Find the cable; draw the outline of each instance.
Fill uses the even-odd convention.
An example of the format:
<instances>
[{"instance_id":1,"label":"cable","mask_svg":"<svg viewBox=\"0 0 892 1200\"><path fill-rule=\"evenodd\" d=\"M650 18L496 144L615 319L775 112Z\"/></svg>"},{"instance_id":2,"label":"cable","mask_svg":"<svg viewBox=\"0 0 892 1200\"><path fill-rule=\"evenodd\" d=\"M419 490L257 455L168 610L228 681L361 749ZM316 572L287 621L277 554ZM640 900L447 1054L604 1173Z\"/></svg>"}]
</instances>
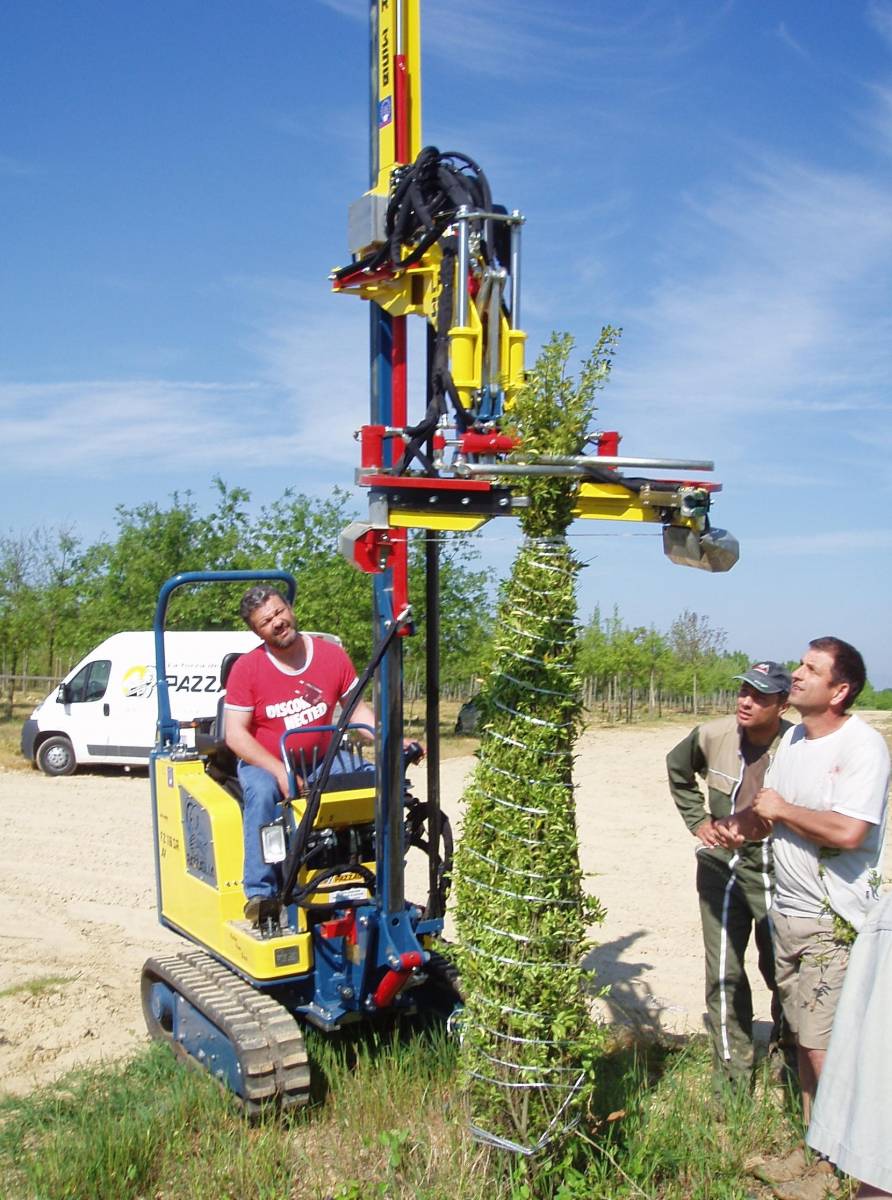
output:
<instances>
[{"instance_id":1,"label":"cable","mask_svg":"<svg viewBox=\"0 0 892 1200\"><path fill-rule=\"evenodd\" d=\"M372 657L344 706L328 746L320 768L308 792L305 808L283 868L284 881L282 891L283 900L287 904L294 889L298 873L306 851L307 842L318 812L322 794L329 780L331 769L352 715L365 689L378 667L393 640L411 619L411 610L408 608L390 623L389 629L374 650Z\"/></svg>"}]
</instances>

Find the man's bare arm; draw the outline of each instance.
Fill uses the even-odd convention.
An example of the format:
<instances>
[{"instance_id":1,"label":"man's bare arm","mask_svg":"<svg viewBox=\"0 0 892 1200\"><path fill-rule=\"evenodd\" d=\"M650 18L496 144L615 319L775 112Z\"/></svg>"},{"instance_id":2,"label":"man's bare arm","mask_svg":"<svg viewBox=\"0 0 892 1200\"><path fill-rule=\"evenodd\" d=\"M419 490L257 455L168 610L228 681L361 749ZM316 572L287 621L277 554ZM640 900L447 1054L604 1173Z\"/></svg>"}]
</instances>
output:
<instances>
[{"instance_id":1,"label":"man's bare arm","mask_svg":"<svg viewBox=\"0 0 892 1200\"><path fill-rule=\"evenodd\" d=\"M355 735L361 740L369 744L374 744L375 714L369 703L361 700L357 705L351 717L351 724L369 726L370 729L362 728L354 730ZM414 739L404 738L404 746L408 746Z\"/></svg>"},{"instance_id":2,"label":"man's bare arm","mask_svg":"<svg viewBox=\"0 0 892 1200\"><path fill-rule=\"evenodd\" d=\"M816 811L788 802L773 789L763 788L757 795L753 803L753 810L761 817L773 823L780 821L796 833L819 846L843 849L855 849L860 846L872 827L872 823L829 810Z\"/></svg>"},{"instance_id":3,"label":"man's bare arm","mask_svg":"<svg viewBox=\"0 0 892 1200\"><path fill-rule=\"evenodd\" d=\"M351 723L370 727L369 729L363 728L354 730L354 735L368 744L374 743L375 713L367 701L361 700L357 704L351 716Z\"/></svg>"}]
</instances>

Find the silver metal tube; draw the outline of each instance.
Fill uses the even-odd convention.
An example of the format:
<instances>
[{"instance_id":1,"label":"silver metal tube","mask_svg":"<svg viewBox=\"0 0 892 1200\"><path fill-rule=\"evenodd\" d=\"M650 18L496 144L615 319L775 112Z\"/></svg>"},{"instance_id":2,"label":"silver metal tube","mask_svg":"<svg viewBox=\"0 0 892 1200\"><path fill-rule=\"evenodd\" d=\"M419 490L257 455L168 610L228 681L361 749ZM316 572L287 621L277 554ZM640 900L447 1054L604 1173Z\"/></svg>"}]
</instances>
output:
<instances>
[{"instance_id":1,"label":"silver metal tube","mask_svg":"<svg viewBox=\"0 0 892 1200\"><path fill-rule=\"evenodd\" d=\"M521 232L522 218L518 210L514 210L511 215L515 218L521 218L511 225L510 239L510 329L519 329L521 320L520 309L521 253Z\"/></svg>"},{"instance_id":2,"label":"silver metal tube","mask_svg":"<svg viewBox=\"0 0 892 1200\"><path fill-rule=\"evenodd\" d=\"M488 346L487 354L488 360L488 383L493 393L498 393L500 372L500 328L501 300L503 292L505 279L505 274L503 270L497 274L493 271L491 294L489 299Z\"/></svg>"},{"instance_id":3,"label":"silver metal tube","mask_svg":"<svg viewBox=\"0 0 892 1200\"><path fill-rule=\"evenodd\" d=\"M492 273L488 269L483 272L480 282L480 286L475 298L475 302L479 313L482 314L485 310L489 302L490 293L493 285Z\"/></svg>"},{"instance_id":4,"label":"silver metal tube","mask_svg":"<svg viewBox=\"0 0 892 1200\"><path fill-rule=\"evenodd\" d=\"M714 467L714 460L694 460L662 459L620 456L579 455L581 456L541 456L536 459L538 463L554 465L567 465L638 468L676 470L697 470L712 471Z\"/></svg>"},{"instance_id":5,"label":"silver metal tube","mask_svg":"<svg viewBox=\"0 0 892 1200\"><path fill-rule=\"evenodd\" d=\"M583 465L570 459L564 460L540 460L534 464L502 463L479 464L467 463L456 465L456 472L461 476L480 475L527 475L577 477L591 477L591 466L600 465L612 468L617 466L634 467L646 467L650 469L683 469L712 470L712 464L674 460L623 459L606 456L602 459L583 460ZM651 480L657 486L672 481Z\"/></svg>"},{"instance_id":6,"label":"silver metal tube","mask_svg":"<svg viewBox=\"0 0 892 1200\"><path fill-rule=\"evenodd\" d=\"M485 463L473 464L465 462L455 464L455 472L462 477L481 475L520 476L546 476L563 477L586 476L590 473L583 468L571 465L561 466Z\"/></svg>"},{"instance_id":7,"label":"silver metal tube","mask_svg":"<svg viewBox=\"0 0 892 1200\"><path fill-rule=\"evenodd\" d=\"M712 471L715 463L711 460L678 460L639 458L627 456L539 456L534 465L565 465L616 468L642 468L668 470L695 470ZM461 439L457 437L446 438L446 445L457 446L461 445Z\"/></svg>"},{"instance_id":8,"label":"silver metal tube","mask_svg":"<svg viewBox=\"0 0 892 1200\"><path fill-rule=\"evenodd\" d=\"M484 210L471 209L467 206L462 206L457 212L457 216L463 212L470 220L488 220L511 224L525 224L525 218L517 209L510 213L491 212Z\"/></svg>"},{"instance_id":9,"label":"silver metal tube","mask_svg":"<svg viewBox=\"0 0 892 1200\"><path fill-rule=\"evenodd\" d=\"M395 43L394 55L403 55L405 52L403 46L403 25L404 23L403 0L396 0L394 13L395 19L394 23Z\"/></svg>"},{"instance_id":10,"label":"silver metal tube","mask_svg":"<svg viewBox=\"0 0 892 1200\"><path fill-rule=\"evenodd\" d=\"M456 325L463 328L467 326L468 320L468 300L469 240L468 206L462 204L457 211L456 218L459 228L457 268L456 311Z\"/></svg>"}]
</instances>

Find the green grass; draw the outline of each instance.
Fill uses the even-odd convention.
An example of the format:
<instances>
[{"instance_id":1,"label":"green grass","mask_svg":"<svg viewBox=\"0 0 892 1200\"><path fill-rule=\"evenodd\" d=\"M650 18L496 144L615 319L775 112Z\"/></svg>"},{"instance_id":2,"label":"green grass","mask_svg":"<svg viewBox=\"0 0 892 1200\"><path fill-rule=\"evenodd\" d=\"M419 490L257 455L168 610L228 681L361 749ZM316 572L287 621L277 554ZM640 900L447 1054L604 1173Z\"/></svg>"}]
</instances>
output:
<instances>
[{"instance_id":1,"label":"green grass","mask_svg":"<svg viewBox=\"0 0 892 1200\"><path fill-rule=\"evenodd\" d=\"M66 976L43 976L0 990L0 999L16 995L25 994L36 996L55 987L63 985L69 981Z\"/></svg>"},{"instance_id":2,"label":"green grass","mask_svg":"<svg viewBox=\"0 0 892 1200\"><path fill-rule=\"evenodd\" d=\"M591 1167L588 1173L591 1197L658 1197L662 1200L740 1200L760 1194L758 1185L745 1168L748 1158L791 1150L803 1135L791 1096L771 1086L766 1070L759 1075L754 1094L727 1100L720 1108L711 1096L709 1051L704 1038L696 1038L668 1051L658 1046L625 1048L602 1063L602 1108L616 1103L620 1118L606 1122L591 1146Z\"/></svg>"},{"instance_id":3,"label":"green grass","mask_svg":"<svg viewBox=\"0 0 892 1200\"><path fill-rule=\"evenodd\" d=\"M30 715L39 698L28 697L24 699L17 699L10 715L2 705L3 715L0 719L0 769L11 770L31 770L31 765L21 754L20 745L22 724Z\"/></svg>"},{"instance_id":4,"label":"green grass","mask_svg":"<svg viewBox=\"0 0 892 1200\"><path fill-rule=\"evenodd\" d=\"M0 1195L27 1200L184 1200L214 1196L215 1200L560 1200L647 1198L663 1200L738 1200L769 1195L743 1169L748 1155L791 1149L801 1132L780 1095L761 1083L719 1122L710 1109L708 1052L702 1038L674 1048L654 1044L617 1046L601 1063L596 1113L552 1158L524 1162L480 1147L467 1136L466 1116L455 1072L456 1045L440 1030L406 1030L392 1034L309 1038L315 1081L313 1104L295 1115L270 1114L254 1124L245 1120L232 1100L201 1072L184 1069L164 1047L154 1046L123 1066L75 1072L51 1088L0 1102Z\"/></svg>"}]
</instances>

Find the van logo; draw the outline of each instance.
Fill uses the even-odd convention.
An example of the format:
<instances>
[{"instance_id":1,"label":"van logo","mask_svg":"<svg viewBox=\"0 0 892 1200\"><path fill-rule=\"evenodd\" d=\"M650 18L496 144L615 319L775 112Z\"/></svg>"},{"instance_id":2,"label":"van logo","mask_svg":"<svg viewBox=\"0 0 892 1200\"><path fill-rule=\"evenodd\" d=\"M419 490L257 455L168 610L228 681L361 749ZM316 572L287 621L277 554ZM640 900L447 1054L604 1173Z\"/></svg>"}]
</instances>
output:
<instances>
[{"instance_id":1,"label":"van logo","mask_svg":"<svg viewBox=\"0 0 892 1200\"><path fill-rule=\"evenodd\" d=\"M156 670L154 665L135 665L128 669L123 676L122 687L124 696L130 698L150 697L154 692L156 684Z\"/></svg>"},{"instance_id":2,"label":"van logo","mask_svg":"<svg viewBox=\"0 0 892 1200\"><path fill-rule=\"evenodd\" d=\"M157 687L156 669L154 665L134 665L124 673L122 684L123 695L128 698L151 698ZM166 676L169 692L184 692L217 694L221 690L218 675L209 673L190 673L180 674L170 673Z\"/></svg>"}]
</instances>

